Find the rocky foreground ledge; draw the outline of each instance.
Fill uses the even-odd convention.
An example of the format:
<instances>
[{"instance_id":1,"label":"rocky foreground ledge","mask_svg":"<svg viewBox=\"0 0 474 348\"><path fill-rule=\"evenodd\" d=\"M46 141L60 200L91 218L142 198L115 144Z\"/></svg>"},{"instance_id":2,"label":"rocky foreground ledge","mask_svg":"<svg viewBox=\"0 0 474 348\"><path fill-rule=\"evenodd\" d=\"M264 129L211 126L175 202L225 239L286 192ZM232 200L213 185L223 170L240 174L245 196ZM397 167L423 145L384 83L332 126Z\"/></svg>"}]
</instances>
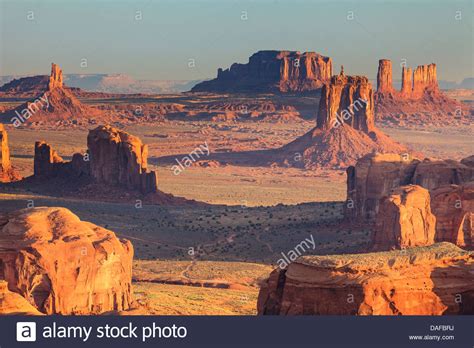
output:
<instances>
[{"instance_id":1,"label":"rocky foreground ledge","mask_svg":"<svg viewBox=\"0 0 474 348\"><path fill-rule=\"evenodd\" d=\"M393 251L362 254L319 256L305 256L298 259L285 270L275 269L261 289L258 300L258 313L266 315L429 315L474 314L474 253L463 250L450 243L445 242L427 246Z\"/></svg>"}]
</instances>

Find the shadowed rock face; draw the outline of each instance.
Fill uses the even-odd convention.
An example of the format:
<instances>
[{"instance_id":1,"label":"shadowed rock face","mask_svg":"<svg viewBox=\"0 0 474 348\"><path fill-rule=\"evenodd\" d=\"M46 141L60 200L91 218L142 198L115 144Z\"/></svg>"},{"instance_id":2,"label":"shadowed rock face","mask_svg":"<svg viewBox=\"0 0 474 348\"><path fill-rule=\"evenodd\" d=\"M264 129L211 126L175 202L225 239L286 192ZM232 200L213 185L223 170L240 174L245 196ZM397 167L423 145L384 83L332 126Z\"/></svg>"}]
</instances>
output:
<instances>
[{"instance_id":1,"label":"shadowed rock face","mask_svg":"<svg viewBox=\"0 0 474 348\"><path fill-rule=\"evenodd\" d=\"M411 248L407 250L351 255L311 256L301 257L289 265L287 270L278 269L272 272L268 280L262 285L258 299L258 313L265 315L433 315L474 314L474 254L464 251L449 243L439 243L431 246Z\"/></svg>"},{"instance_id":2,"label":"shadowed rock face","mask_svg":"<svg viewBox=\"0 0 474 348\"><path fill-rule=\"evenodd\" d=\"M376 224L372 238L372 250L379 250L402 249L409 247L430 245L434 243L436 218L431 212L429 191L417 185L400 186L393 190L389 196L381 200L379 213L377 216Z\"/></svg>"},{"instance_id":3,"label":"shadowed rock face","mask_svg":"<svg viewBox=\"0 0 474 348\"><path fill-rule=\"evenodd\" d=\"M40 311L47 314L96 314L113 310L127 310L132 300L131 275L133 248L129 241L117 239L113 232L82 220L65 208L41 207L26 209L0 216L0 258L3 268L2 272L10 290L19 294Z\"/></svg>"},{"instance_id":4,"label":"shadowed rock face","mask_svg":"<svg viewBox=\"0 0 474 348\"><path fill-rule=\"evenodd\" d=\"M219 69L216 79L200 83L191 89L194 92L266 92L277 91L281 92L298 91L305 91L317 89L321 87L323 83L329 80L332 74L332 62L330 58L321 55L314 52L308 52L302 53L294 51L260 51L250 56L248 64L242 64L234 63L230 68L225 70Z\"/></svg>"}]
</instances>

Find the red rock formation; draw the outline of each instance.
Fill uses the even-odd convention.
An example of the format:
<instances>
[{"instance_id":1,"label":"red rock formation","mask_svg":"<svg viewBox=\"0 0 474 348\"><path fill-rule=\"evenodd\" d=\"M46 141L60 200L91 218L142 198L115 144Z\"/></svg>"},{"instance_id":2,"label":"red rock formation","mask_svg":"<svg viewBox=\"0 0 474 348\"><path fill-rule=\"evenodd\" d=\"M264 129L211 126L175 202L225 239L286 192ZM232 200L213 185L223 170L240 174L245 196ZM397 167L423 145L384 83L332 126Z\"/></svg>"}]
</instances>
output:
<instances>
[{"instance_id":1,"label":"red rock formation","mask_svg":"<svg viewBox=\"0 0 474 348\"><path fill-rule=\"evenodd\" d=\"M474 253L464 251L449 243L439 243L428 247L417 247L399 251L382 252L365 254L318 256L304 256L291 263L286 271L278 269L272 272L269 278L261 287L258 299L258 314L265 315L439 315L474 314L474 291L473 287Z\"/></svg>"},{"instance_id":2,"label":"red rock formation","mask_svg":"<svg viewBox=\"0 0 474 348\"><path fill-rule=\"evenodd\" d=\"M341 71L340 75L332 77L330 83L323 87L320 102L316 128L276 151L276 162L283 162L283 164L309 168L327 167L334 168L344 168L355 163L360 158L367 154L375 151L384 153L389 152L407 153L407 148L397 143L374 127L373 98L372 86L366 77L358 76L347 76Z\"/></svg>"},{"instance_id":3,"label":"red rock formation","mask_svg":"<svg viewBox=\"0 0 474 348\"><path fill-rule=\"evenodd\" d=\"M413 76L413 98L420 98L427 93L436 92L438 91L438 86L436 70L436 64L432 63L433 64L418 66L415 70Z\"/></svg>"},{"instance_id":4,"label":"red rock formation","mask_svg":"<svg viewBox=\"0 0 474 348\"><path fill-rule=\"evenodd\" d=\"M413 84L413 72L411 68L408 68L404 66L402 70L402 82L401 89L400 93L403 98L409 98L412 96Z\"/></svg>"},{"instance_id":5,"label":"red rock formation","mask_svg":"<svg viewBox=\"0 0 474 348\"><path fill-rule=\"evenodd\" d=\"M392 189L402 185L410 184L416 167L419 162L418 160L414 160L407 155L401 154L385 154L373 153L365 156L358 160L356 165L352 166L347 169L347 203L345 211L345 215L350 218L374 219L379 211L380 201L382 198L388 196Z\"/></svg>"},{"instance_id":6,"label":"red rock formation","mask_svg":"<svg viewBox=\"0 0 474 348\"><path fill-rule=\"evenodd\" d=\"M372 250L379 250L402 249L409 247L430 245L434 243L436 218L431 212L429 191L417 185L400 186L393 190L390 195L382 199L380 203L379 213L377 216L376 224L372 238Z\"/></svg>"},{"instance_id":7,"label":"red rock formation","mask_svg":"<svg viewBox=\"0 0 474 348\"><path fill-rule=\"evenodd\" d=\"M0 280L0 315L41 315L42 313L40 312L28 302L25 298L18 294L8 290L7 282L3 280Z\"/></svg>"},{"instance_id":8,"label":"red rock formation","mask_svg":"<svg viewBox=\"0 0 474 348\"><path fill-rule=\"evenodd\" d=\"M396 154L381 155L377 154L370 154L360 159L355 166L347 168L347 198L351 208L347 208L345 212L347 216L351 218L374 219L379 210L380 200L388 195L393 188L404 185L414 184L432 190L444 185L455 184L460 184L474 180L474 166L469 166L461 162L449 160L442 161L426 159L421 161Z\"/></svg>"},{"instance_id":9,"label":"red rock formation","mask_svg":"<svg viewBox=\"0 0 474 348\"><path fill-rule=\"evenodd\" d=\"M332 77L330 84L324 85L322 90L317 119L317 128L322 129L330 129L338 126L344 123L348 124L353 128L368 133L374 130L374 106L372 86L366 77L360 76L346 76L342 74Z\"/></svg>"},{"instance_id":10,"label":"red rock formation","mask_svg":"<svg viewBox=\"0 0 474 348\"><path fill-rule=\"evenodd\" d=\"M305 91L317 89L321 87L323 83L329 80L332 74L332 62L330 58L322 56L313 52L308 52L302 53L294 51L260 51L250 56L248 64L234 64L227 70L218 69L217 78L209 81L205 81L192 88L192 92L265 92L278 91L282 92L297 91Z\"/></svg>"},{"instance_id":11,"label":"red rock formation","mask_svg":"<svg viewBox=\"0 0 474 348\"><path fill-rule=\"evenodd\" d=\"M392 78L392 61L385 59L379 60L379 64L377 78L377 92L387 94L393 93Z\"/></svg>"},{"instance_id":12,"label":"red rock formation","mask_svg":"<svg viewBox=\"0 0 474 348\"><path fill-rule=\"evenodd\" d=\"M114 310L127 310L132 302L131 273L132 268L133 248L129 241L118 239L113 232L88 222L81 221L76 215L64 208L39 207L41 208L26 209L0 216L0 257L1 273L8 284L9 290L18 293L43 314L97 314Z\"/></svg>"},{"instance_id":13,"label":"red rock formation","mask_svg":"<svg viewBox=\"0 0 474 348\"><path fill-rule=\"evenodd\" d=\"M460 185L446 185L433 190L431 201L432 210L437 219L436 228L436 241L448 241L466 249L474 250L474 181Z\"/></svg>"},{"instance_id":14,"label":"red rock formation","mask_svg":"<svg viewBox=\"0 0 474 348\"><path fill-rule=\"evenodd\" d=\"M8 141L8 135L3 125L0 123L0 182L7 182L14 181L20 179L20 175L16 171L11 164L10 157L10 153Z\"/></svg>"},{"instance_id":15,"label":"red rock formation","mask_svg":"<svg viewBox=\"0 0 474 348\"><path fill-rule=\"evenodd\" d=\"M450 98L449 98L440 91L438 87L436 68L436 64L422 65L417 67L414 72L411 68L403 67L402 72L402 85L400 91L388 90L391 86L388 82L388 71L391 66L391 62L387 60L380 60L379 65L378 76L379 88L375 94L374 98L375 102L375 114L376 118L390 124L400 125L407 126L405 125L429 124L441 126L449 125L468 125L472 123L470 107Z\"/></svg>"},{"instance_id":16,"label":"red rock formation","mask_svg":"<svg viewBox=\"0 0 474 348\"><path fill-rule=\"evenodd\" d=\"M142 143L139 138L109 126L100 126L95 129L90 131L87 140L91 161L91 175L96 182L111 185L123 185L130 189L139 189L144 193L157 192L157 176L155 171L147 172L147 165L148 147Z\"/></svg>"},{"instance_id":17,"label":"red rock formation","mask_svg":"<svg viewBox=\"0 0 474 348\"><path fill-rule=\"evenodd\" d=\"M63 86L63 76L62 71L59 67L59 66L53 63L52 62L51 70L51 74L49 80L48 86L48 90L51 91L56 88L62 88Z\"/></svg>"},{"instance_id":18,"label":"red rock formation","mask_svg":"<svg viewBox=\"0 0 474 348\"><path fill-rule=\"evenodd\" d=\"M35 143L34 168L34 176L40 176L51 177L57 175L58 171L62 164L66 163L57 153L51 146L43 141L39 141Z\"/></svg>"}]
</instances>

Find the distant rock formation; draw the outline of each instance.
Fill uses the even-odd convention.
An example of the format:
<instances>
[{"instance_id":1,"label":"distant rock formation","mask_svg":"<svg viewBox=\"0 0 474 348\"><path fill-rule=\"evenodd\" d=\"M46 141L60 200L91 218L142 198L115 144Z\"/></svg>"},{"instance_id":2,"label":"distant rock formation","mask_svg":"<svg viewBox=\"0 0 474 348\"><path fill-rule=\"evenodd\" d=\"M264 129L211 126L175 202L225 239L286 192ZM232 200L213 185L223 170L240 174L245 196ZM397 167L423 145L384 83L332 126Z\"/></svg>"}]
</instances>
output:
<instances>
[{"instance_id":1,"label":"distant rock formation","mask_svg":"<svg viewBox=\"0 0 474 348\"><path fill-rule=\"evenodd\" d=\"M260 51L250 56L248 64L241 64L235 63L227 70L218 69L217 78L199 83L190 90L194 92L276 92L309 91L321 88L323 84L329 80L332 74L332 59L313 52L308 52L302 53L295 51Z\"/></svg>"},{"instance_id":2,"label":"distant rock formation","mask_svg":"<svg viewBox=\"0 0 474 348\"><path fill-rule=\"evenodd\" d=\"M13 167L10 160L10 153L8 141L8 136L7 132L2 124L0 124L0 182L8 182L18 180L20 179L20 176Z\"/></svg>"},{"instance_id":3,"label":"distant rock formation","mask_svg":"<svg viewBox=\"0 0 474 348\"><path fill-rule=\"evenodd\" d=\"M382 93L393 93L392 78L392 61L385 59L379 60L379 64L377 78L377 92Z\"/></svg>"},{"instance_id":4,"label":"distant rock formation","mask_svg":"<svg viewBox=\"0 0 474 348\"><path fill-rule=\"evenodd\" d=\"M57 64L52 63L51 73L45 91L44 81L37 81L42 85L37 88L42 92L33 99L24 103L12 110L5 112L1 117L17 128L26 123L37 122L66 121L70 121L72 124L78 120L94 118L101 114L100 110L82 104L69 89L63 86L63 78L62 71Z\"/></svg>"},{"instance_id":5,"label":"distant rock formation","mask_svg":"<svg viewBox=\"0 0 474 348\"><path fill-rule=\"evenodd\" d=\"M0 315L39 315L43 314L34 307L23 297L17 293L12 292L8 289L8 285L6 281L0 279Z\"/></svg>"},{"instance_id":6,"label":"distant rock formation","mask_svg":"<svg viewBox=\"0 0 474 348\"><path fill-rule=\"evenodd\" d=\"M402 67L402 82L400 92L394 89L392 83L392 64L390 60L384 59L380 59L379 64L377 78L377 91L375 94L375 113L377 120L381 120L398 125L415 125L419 124L444 126L448 124L467 125L472 122L472 112L468 106L449 98L440 91L438 85L436 64L422 65L418 66L414 71L410 68L405 66Z\"/></svg>"},{"instance_id":7,"label":"distant rock formation","mask_svg":"<svg viewBox=\"0 0 474 348\"><path fill-rule=\"evenodd\" d=\"M74 154L71 162L64 161L51 146L43 141L35 142L34 175L38 178L51 178L59 176L66 176L75 181L74 177L87 176L94 183L116 186L139 191L144 194L158 192L158 180L156 171L148 171L147 166L148 149L139 138L107 125L98 127L90 131L87 140L88 150L86 154Z\"/></svg>"},{"instance_id":8,"label":"distant rock formation","mask_svg":"<svg viewBox=\"0 0 474 348\"><path fill-rule=\"evenodd\" d=\"M96 182L111 185L123 185L130 189L137 189L144 193L157 192L157 175L155 171L148 172L147 167L148 147L142 143L139 138L109 126L100 126L95 129L90 131L87 140L90 157L90 161L91 175Z\"/></svg>"},{"instance_id":9,"label":"distant rock formation","mask_svg":"<svg viewBox=\"0 0 474 348\"><path fill-rule=\"evenodd\" d=\"M63 86L63 76L62 71L59 67L59 66L53 63L52 62L51 73L49 79L48 90L51 91L56 88L62 88Z\"/></svg>"},{"instance_id":10,"label":"distant rock formation","mask_svg":"<svg viewBox=\"0 0 474 348\"><path fill-rule=\"evenodd\" d=\"M431 213L429 191L417 185L409 185L399 187L393 190L390 195L381 200L379 213L377 217L376 223L372 239L372 250L404 249L408 247L423 246L432 245L435 241L435 233L436 217Z\"/></svg>"},{"instance_id":11,"label":"distant rock formation","mask_svg":"<svg viewBox=\"0 0 474 348\"><path fill-rule=\"evenodd\" d=\"M98 314L110 311L128 310L132 301L132 291L131 278L133 251L132 244L127 240L119 240L113 232L88 222L82 221L70 211L64 208L41 207L21 210L0 216L0 275L8 284L9 290L19 294L43 314Z\"/></svg>"},{"instance_id":12,"label":"distant rock formation","mask_svg":"<svg viewBox=\"0 0 474 348\"><path fill-rule=\"evenodd\" d=\"M308 168L328 167L333 168L344 168L355 163L360 158L369 153L376 151L384 153L389 152L408 153L407 148L397 143L376 128L374 124L374 103L372 86L366 77L360 76L346 76L341 68L341 73L331 78L330 82L322 88L316 127L299 138L277 150L277 155L284 158L277 160L283 164Z\"/></svg>"},{"instance_id":13,"label":"distant rock formation","mask_svg":"<svg viewBox=\"0 0 474 348\"><path fill-rule=\"evenodd\" d=\"M286 270L277 269L273 271L268 279L261 287L258 299L258 314L263 315L441 315L474 314L474 290L473 285L474 254L460 249L449 243L439 243L431 246L410 248L405 250L364 254L317 256L304 256L291 263Z\"/></svg>"}]
</instances>

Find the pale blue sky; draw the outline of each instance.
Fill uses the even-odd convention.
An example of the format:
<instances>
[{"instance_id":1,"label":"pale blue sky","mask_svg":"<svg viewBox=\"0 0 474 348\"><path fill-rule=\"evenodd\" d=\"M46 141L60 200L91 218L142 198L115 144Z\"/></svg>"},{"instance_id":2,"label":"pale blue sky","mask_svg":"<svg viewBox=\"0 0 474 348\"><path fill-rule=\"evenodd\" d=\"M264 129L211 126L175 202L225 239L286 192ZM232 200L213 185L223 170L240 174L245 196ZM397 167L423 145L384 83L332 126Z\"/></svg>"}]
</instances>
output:
<instances>
[{"instance_id":1,"label":"pale blue sky","mask_svg":"<svg viewBox=\"0 0 474 348\"><path fill-rule=\"evenodd\" d=\"M65 73L125 73L139 79L179 79L190 80L214 77L218 67L228 68L233 62L245 63L253 52L265 49L281 49L318 52L333 58L335 72L343 64L348 74L363 74L373 78L376 74L378 58L390 58L394 63L394 79L400 79L400 60L406 59L409 67L434 62L438 64L438 79L458 81L473 75L473 55L472 2L451 0L374 1L306 1L274 0L235 1L227 0L205 1L167 1L145 0L128 1L44 0L39 1L1 0L0 75L23 74L47 74L53 61L59 64ZM188 68L188 59L196 59L196 68ZM81 58L87 58L88 68L80 68ZM135 20L136 11L141 11L143 20ZM33 10L34 20L27 20L28 12ZM242 11L247 11L248 20L241 20ZM349 10L354 12L354 20L348 20ZM461 20L456 20L457 11L461 11Z\"/></svg>"}]
</instances>

